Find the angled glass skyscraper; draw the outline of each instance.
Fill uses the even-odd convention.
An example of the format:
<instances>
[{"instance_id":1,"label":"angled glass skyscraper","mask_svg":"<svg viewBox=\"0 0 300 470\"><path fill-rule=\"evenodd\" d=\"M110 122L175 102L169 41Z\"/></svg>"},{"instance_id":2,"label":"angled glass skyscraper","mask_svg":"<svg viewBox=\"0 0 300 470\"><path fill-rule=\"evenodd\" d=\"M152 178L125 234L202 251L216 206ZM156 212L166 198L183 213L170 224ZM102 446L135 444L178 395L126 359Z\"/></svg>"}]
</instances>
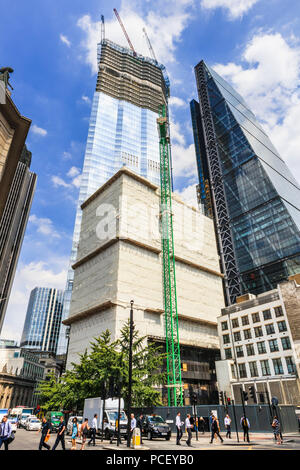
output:
<instances>
[{"instance_id":1,"label":"angled glass skyscraper","mask_svg":"<svg viewBox=\"0 0 300 470\"><path fill-rule=\"evenodd\" d=\"M31 291L24 327L21 340L21 347L23 348L54 353L57 352L58 341L61 323L63 303L63 291L52 288L45 288L37 287Z\"/></svg>"},{"instance_id":2,"label":"angled glass skyscraper","mask_svg":"<svg viewBox=\"0 0 300 470\"><path fill-rule=\"evenodd\" d=\"M96 88L93 99L88 135L73 237L73 243L64 302L63 319L68 318L73 282L73 271L72 266L76 260L81 222L81 205L90 196L124 165L156 184L160 183L160 166L159 143L157 125L157 119L160 106L167 103L169 92L169 81L165 71L165 67L154 60L134 53L106 39L98 46L98 74ZM63 324L59 343L58 354L64 354L67 347L66 328Z\"/></svg>"},{"instance_id":3,"label":"angled glass skyscraper","mask_svg":"<svg viewBox=\"0 0 300 470\"><path fill-rule=\"evenodd\" d=\"M195 68L199 99L199 103L194 100L190 102L199 180L199 198L204 212L214 218L218 237L220 257L225 278L225 290L228 304L233 303L238 295L248 292L257 294L275 288L277 283L300 270L300 187L259 123L241 96L211 68L201 61Z\"/></svg>"}]
</instances>

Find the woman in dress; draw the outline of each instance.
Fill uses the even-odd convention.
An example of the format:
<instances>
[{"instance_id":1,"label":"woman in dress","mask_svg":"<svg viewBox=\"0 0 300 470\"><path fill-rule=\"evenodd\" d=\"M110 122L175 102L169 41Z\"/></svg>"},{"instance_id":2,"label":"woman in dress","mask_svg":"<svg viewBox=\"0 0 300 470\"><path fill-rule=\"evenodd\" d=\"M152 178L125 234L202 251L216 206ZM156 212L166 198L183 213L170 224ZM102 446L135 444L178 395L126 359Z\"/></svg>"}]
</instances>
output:
<instances>
[{"instance_id":1,"label":"woman in dress","mask_svg":"<svg viewBox=\"0 0 300 470\"><path fill-rule=\"evenodd\" d=\"M76 417L74 417L72 423L73 423L72 426L72 445L71 450L76 450L76 438L78 435L79 434L78 421Z\"/></svg>"}]
</instances>

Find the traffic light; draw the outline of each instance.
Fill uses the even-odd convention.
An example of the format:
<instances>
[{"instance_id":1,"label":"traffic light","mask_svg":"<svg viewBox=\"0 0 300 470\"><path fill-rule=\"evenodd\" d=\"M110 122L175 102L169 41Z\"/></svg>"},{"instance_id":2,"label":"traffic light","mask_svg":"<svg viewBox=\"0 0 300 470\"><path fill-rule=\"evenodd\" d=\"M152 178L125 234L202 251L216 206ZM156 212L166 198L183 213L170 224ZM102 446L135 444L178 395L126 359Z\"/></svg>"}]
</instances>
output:
<instances>
[{"instance_id":1,"label":"traffic light","mask_svg":"<svg viewBox=\"0 0 300 470\"><path fill-rule=\"evenodd\" d=\"M227 399L227 405L230 406L231 404L231 399L229 396Z\"/></svg>"},{"instance_id":2,"label":"traffic light","mask_svg":"<svg viewBox=\"0 0 300 470\"><path fill-rule=\"evenodd\" d=\"M222 391L219 392L219 397L220 401L222 404L223 406L224 404L224 392Z\"/></svg>"},{"instance_id":3,"label":"traffic light","mask_svg":"<svg viewBox=\"0 0 300 470\"><path fill-rule=\"evenodd\" d=\"M249 388L249 392L250 398L252 398L256 404L257 402L255 387L254 386L250 386Z\"/></svg>"},{"instance_id":4,"label":"traffic light","mask_svg":"<svg viewBox=\"0 0 300 470\"><path fill-rule=\"evenodd\" d=\"M244 401L248 401L248 393L244 391L242 391L243 402Z\"/></svg>"},{"instance_id":5,"label":"traffic light","mask_svg":"<svg viewBox=\"0 0 300 470\"><path fill-rule=\"evenodd\" d=\"M191 401L192 405L197 405L197 393L195 392L193 392L191 397Z\"/></svg>"}]
</instances>

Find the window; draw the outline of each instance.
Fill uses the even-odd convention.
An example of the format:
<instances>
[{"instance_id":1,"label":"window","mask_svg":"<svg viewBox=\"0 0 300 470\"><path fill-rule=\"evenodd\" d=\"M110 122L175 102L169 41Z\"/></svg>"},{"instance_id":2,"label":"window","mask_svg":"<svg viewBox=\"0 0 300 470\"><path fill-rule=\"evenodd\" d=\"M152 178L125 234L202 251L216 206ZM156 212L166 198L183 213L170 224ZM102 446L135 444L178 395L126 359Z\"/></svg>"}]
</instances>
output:
<instances>
[{"instance_id":1,"label":"window","mask_svg":"<svg viewBox=\"0 0 300 470\"><path fill-rule=\"evenodd\" d=\"M241 316L242 324L243 326L248 325L249 325L249 319L247 315L242 317Z\"/></svg>"},{"instance_id":2,"label":"window","mask_svg":"<svg viewBox=\"0 0 300 470\"><path fill-rule=\"evenodd\" d=\"M264 320L267 320L272 318L271 314L271 310L270 309L266 309L268 310L263 311L263 316Z\"/></svg>"},{"instance_id":3,"label":"window","mask_svg":"<svg viewBox=\"0 0 300 470\"><path fill-rule=\"evenodd\" d=\"M272 324L268 324L265 326L267 335L274 334L275 332L274 325Z\"/></svg>"},{"instance_id":4,"label":"window","mask_svg":"<svg viewBox=\"0 0 300 470\"><path fill-rule=\"evenodd\" d=\"M262 375L264 376L271 375L270 366L269 367L269 362L268 360L264 360L260 362L261 364Z\"/></svg>"},{"instance_id":5,"label":"window","mask_svg":"<svg viewBox=\"0 0 300 470\"><path fill-rule=\"evenodd\" d=\"M263 333L262 328L260 325L259 327L255 327L254 329L255 335L255 337L259 337L263 336Z\"/></svg>"},{"instance_id":6,"label":"window","mask_svg":"<svg viewBox=\"0 0 300 470\"><path fill-rule=\"evenodd\" d=\"M231 368L232 378L235 379L236 379L236 373L234 364L231 364Z\"/></svg>"},{"instance_id":7,"label":"window","mask_svg":"<svg viewBox=\"0 0 300 470\"><path fill-rule=\"evenodd\" d=\"M295 365L292 357L287 357L285 358L288 371L289 374L291 374L295 373Z\"/></svg>"},{"instance_id":8,"label":"window","mask_svg":"<svg viewBox=\"0 0 300 470\"><path fill-rule=\"evenodd\" d=\"M226 348L225 351L225 358L227 359L231 359L232 357L232 353L231 348Z\"/></svg>"},{"instance_id":9,"label":"window","mask_svg":"<svg viewBox=\"0 0 300 470\"><path fill-rule=\"evenodd\" d=\"M244 337L245 341L246 339L250 339L252 338L251 331L250 329L246 329L248 330L244 330Z\"/></svg>"},{"instance_id":10,"label":"window","mask_svg":"<svg viewBox=\"0 0 300 470\"><path fill-rule=\"evenodd\" d=\"M223 321L225 322L221 322L221 325L222 331L228 330L228 325L227 321Z\"/></svg>"},{"instance_id":11,"label":"window","mask_svg":"<svg viewBox=\"0 0 300 470\"><path fill-rule=\"evenodd\" d=\"M234 340L237 341L241 341L241 336L240 332L234 332Z\"/></svg>"},{"instance_id":12,"label":"window","mask_svg":"<svg viewBox=\"0 0 300 470\"><path fill-rule=\"evenodd\" d=\"M247 344L246 347L247 352L247 356L250 356L255 355L254 346L253 344Z\"/></svg>"},{"instance_id":13,"label":"window","mask_svg":"<svg viewBox=\"0 0 300 470\"><path fill-rule=\"evenodd\" d=\"M283 316L283 311L281 306L276 306L278 307L274 307L275 315L277 317Z\"/></svg>"},{"instance_id":14,"label":"window","mask_svg":"<svg viewBox=\"0 0 300 470\"><path fill-rule=\"evenodd\" d=\"M283 370L282 362L280 358L276 359L273 359L273 363L275 375L279 375L284 373Z\"/></svg>"},{"instance_id":15,"label":"window","mask_svg":"<svg viewBox=\"0 0 300 470\"><path fill-rule=\"evenodd\" d=\"M232 328L236 328L239 327L239 322L237 318L235 319L233 319L232 322Z\"/></svg>"},{"instance_id":16,"label":"window","mask_svg":"<svg viewBox=\"0 0 300 470\"><path fill-rule=\"evenodd\" d=\"M236 353L237 357L244 357L243 347L241 346L237 346L236 349Z\"/></svg>"},{"instance_id":17,"label":"window","mask_svg":"<svg viewBox=\"0 0 300 470\"><path fill-rule=\"evenodd\" d=\"M260 321L260 317L259 313L256 313L252 314L252 322L255 323L259 322Z\"/></svg>"},{"instance_id":18,"label":"window","mask_svg":"<svg viewBox=\"0 0 300 470\"><path fill-rule=\"evenodd\" d=\"M281 321L277 323L279 332L282 332L287 331L286 321L285 323L285 321Z\"/></svg>"},{"instance_id":19,"label":"window","mask_svg":"<svg viewBox=\"0 0 300 470\"><path fill-rule=\"evenodd\" d=\"M277 340L270 340L269 342L270 352L280 351L279 350Z\"/></svg>"},{"instance_id":20,"label":"window","mask_svg":"<svg viewBox=\"0 0 300 470\"><path fill-rule=\"evenodd\" d=\"M250 373L251 377L257 377L258 375L258 370L256 361L252 362L249 362Z\"/></svg>"},{"instance_id":21,"label":"window","mask_svg":"<svg viewBox=\"0 0 300 470\"><path fill-rule=\"evenodd\" d=\"M226 344L230 343L230 341L229 334L225 334L224 336L223 334L223 343Z\"/></svg>"},{"instance_id":22,"label":"window","mask_svg":"<svg viewBox=\"0 0 300 470\"><path fill-rule=\"evenodd\" d=\"M239 374L240 378L245 378L247 377L246 364L244 363L238 365L239 369Z\"/></svg>"},{"instance_id":23,"label":"window","mask_svg":"<svg viewBox=\"0 0 300 470\"><path fill-rule=\"evenodd\" d=\"M291 349L291 345L289 337L283 337L285 338L281 338L281 341L283 350L286 350Z\"/></svg>"},{"instance_id":24,"label":"window","mask_svg":"<svg viewBox=\"0 0 300 470\"><path fill-rule=\"evenodd\" d=\"M257 345L258 352L259 354L263 354L266 353L266 349L265 342L258 342Z\"/></svg>"}]
</instances>

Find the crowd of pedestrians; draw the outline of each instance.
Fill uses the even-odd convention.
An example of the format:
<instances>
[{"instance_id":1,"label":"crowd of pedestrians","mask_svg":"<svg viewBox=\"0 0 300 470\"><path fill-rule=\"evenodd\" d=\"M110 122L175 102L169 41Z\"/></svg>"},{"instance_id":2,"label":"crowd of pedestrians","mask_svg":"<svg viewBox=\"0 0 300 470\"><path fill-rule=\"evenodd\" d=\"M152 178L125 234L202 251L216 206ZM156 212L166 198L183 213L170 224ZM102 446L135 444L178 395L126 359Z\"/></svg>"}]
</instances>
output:
<instances>
[{"instance_id":1,"label":"crowd of pedestrians","mask_svg":"<svg viewBox=\"0 0 300 470\"><path fill-rule=\"evenodd\" d=\"M175 424L176 428L176 445L181 445L181 440L185 430L186 436L186 445L192 448L193 431L201 432L203 436L207 430L210 434L210 445L219 440L223 445L224 441L221 435L218 417L211 412L207 423L202 416L198 418L194 418L188 413L183 421L180 412L178 412L176 418ZM96 444L95 438L98 427L98 416L95 414L90 428L87 417L79 428L78 418L74 417L72 421L71 438L72 445L70 450L76 450L76 440L81 437L81 445L80 450L84 450L88 436L89 437L88 446ZM10 423L7 416L4 416L0 424L0 449L4 443L4 449L8 450L9 444L14 440L14 434ZM40 431L41 435L38 450L44 449L51 450L51 446L47 443L50 437L51 429L51 425L44 416L42 420L42 425ZM65 439L66 424L63 416L61 416L54 445L52 447L52 451L56 449L60 443L62 450L66 450ZM140 429L141 443L142 445L143 414L140 414L137 420L132 412L130 419L130 431L132 439L135 428ZM274 416L271 424L274 438L278 445L283 443L281 427L278 417ZM243 415L240 420L240 426L243 432L243 438L244 442L250 443L249 430L250 432L250 420ZM231 439L231 419L228 412L224 419L224 427L226 431L225 439Z\"/></svg>"}]
</instances>

